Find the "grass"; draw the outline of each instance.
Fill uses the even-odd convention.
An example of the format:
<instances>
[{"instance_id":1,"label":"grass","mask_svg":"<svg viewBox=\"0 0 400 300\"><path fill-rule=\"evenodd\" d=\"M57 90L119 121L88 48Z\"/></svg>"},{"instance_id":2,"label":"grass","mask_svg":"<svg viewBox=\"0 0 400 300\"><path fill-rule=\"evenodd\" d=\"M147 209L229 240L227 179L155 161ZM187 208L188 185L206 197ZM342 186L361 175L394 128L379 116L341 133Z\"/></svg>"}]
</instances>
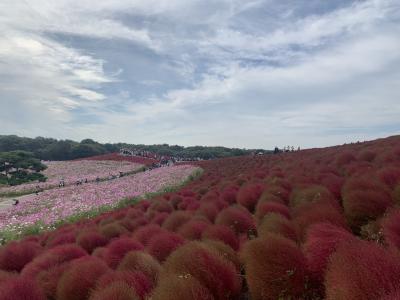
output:
<instances>
[{"instance_id":1,"label":"grass","mask_svg":"<svg viewBox=\"0 0 400 300\"><path fill-rule=\"evenodd\" d=\"M144 199L150 199L156 196L162 195L166 193L176 192L184 186L200 177L204 171L200 168L196 168L186 179L176 185L168 186L156 192L147 193L133 198L124 198L112 205L103 205L87 211L82 211L67 217L67 218L59 220L51 225L47 225L40 221L32 225L23 226L8 228L0 231L0 245L3 245L13 240L17 240L29 235L36 235L50 230L54 230L63 225L73 223L87 219L93 218L103 213L125 208L135 204Z\"/></svg>"}]
</instances>

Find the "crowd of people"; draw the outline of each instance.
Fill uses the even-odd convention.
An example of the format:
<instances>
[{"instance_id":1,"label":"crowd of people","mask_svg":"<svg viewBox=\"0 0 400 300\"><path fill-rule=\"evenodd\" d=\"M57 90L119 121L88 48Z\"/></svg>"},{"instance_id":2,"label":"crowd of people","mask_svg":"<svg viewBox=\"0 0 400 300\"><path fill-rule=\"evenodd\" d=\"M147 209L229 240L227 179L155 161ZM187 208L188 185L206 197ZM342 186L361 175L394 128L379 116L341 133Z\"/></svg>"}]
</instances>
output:
<instances>
[{"instance_id":1,"label":"crowd of people","mask_svg":"<svg viewBox=\"0 0 400 300\"><path fill-rule=\"evenodd\" d=\"M149 151L145 151L136 149L131 149L123 148L121 149L120 150L120 154L126 156L137 156L156 160L159 162L157 163L153 163L154 167L159 167L172 165L178 162L197 161L203 160L199 157L189 157L175 156L161 155Z\"/></svg>"},{"instance_id":2,"label":"crowd of people","mask_svg":"<svg viewBox=\"0 0 400 300\"><path fill-rule=\"evenodd\" d=\"M290 152L299 151L301 150L299 146L297 149L297 151L294 146L284 146L283 149L279 149L278 147L275 147L274 152L274 154L276 154L284 152Z\"/></svg>"}]
</instances>

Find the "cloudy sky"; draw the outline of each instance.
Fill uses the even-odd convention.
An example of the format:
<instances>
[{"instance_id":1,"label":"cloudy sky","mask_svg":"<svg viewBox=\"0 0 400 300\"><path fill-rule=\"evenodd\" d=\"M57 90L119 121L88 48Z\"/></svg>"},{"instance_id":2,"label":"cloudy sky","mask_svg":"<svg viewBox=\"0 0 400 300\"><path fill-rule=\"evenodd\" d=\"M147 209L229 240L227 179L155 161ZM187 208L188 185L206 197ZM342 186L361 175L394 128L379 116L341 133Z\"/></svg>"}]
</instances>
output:
<instances>
[{"instance_id":1,"label":"cloudy sky","mask_svg":"<svg viewBox=\"0 0 400 300\"><path fill-rule=\"evenodd\" d=\"M78 140L89 137L102 142L163 143L186 145L220 145L232 147L249 148L291 145L305 147L325 146L400 134L400 0L347 1L343 0L119 0L1 0L0 5L0 134L16 134L29 137L42 136Z\"/></svg>"}]
</instances>

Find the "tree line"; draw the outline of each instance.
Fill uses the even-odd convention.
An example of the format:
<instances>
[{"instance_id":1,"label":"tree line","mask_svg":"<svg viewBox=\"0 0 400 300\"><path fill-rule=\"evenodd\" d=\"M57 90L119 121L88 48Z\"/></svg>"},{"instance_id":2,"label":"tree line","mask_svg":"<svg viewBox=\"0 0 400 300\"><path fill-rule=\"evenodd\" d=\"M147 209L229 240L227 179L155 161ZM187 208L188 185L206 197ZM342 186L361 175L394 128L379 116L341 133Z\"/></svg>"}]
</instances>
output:
<instances>
[{"instance_id":1,"label":"tree line","mask_svg":"<svg viewBox=\"0 0 400 300\"><path fill-rule=\"evenodd\" d=\"M37 137L35 138L20 137L15 135L0 135L0 152L8 152L17 150L31 152L34 157L43 160L69 160L88 157L107 153L118 152L120 148L133 148L145 151L149 151L159 155L192 158L210 159L234 156L248 155L252 153L263 153L270 152L262 149L244 149L221 147L217 147L197 146L187 147L176 145L161 144L153 145L118 143L99 143L91 139L85 139L79 142L68 140L59 140L52 138Z\"/></svg>"}]
</instances>

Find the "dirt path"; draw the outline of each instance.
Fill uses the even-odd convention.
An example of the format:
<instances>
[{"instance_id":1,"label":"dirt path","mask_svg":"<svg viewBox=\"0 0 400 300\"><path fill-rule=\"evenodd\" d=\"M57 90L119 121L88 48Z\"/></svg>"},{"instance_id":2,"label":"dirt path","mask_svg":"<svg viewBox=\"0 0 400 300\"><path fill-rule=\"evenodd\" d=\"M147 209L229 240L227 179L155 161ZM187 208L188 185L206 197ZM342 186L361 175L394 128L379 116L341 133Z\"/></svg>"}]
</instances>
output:
<instances>
[{"instance_id":1,"label":"dirt path","mask_svg":"<svg viewBox=\"0 0 400 300\"><path fill-rule=\"evenodd\" d=\"M18 199L20 202L20 203L24 201L24 199L30 196L32 194L28 194L28 195L19 196L15 197L6 197L0 198L0 210L3 210L12 207L14 202L14 199Z\"/></svg>"}]
</instances>

